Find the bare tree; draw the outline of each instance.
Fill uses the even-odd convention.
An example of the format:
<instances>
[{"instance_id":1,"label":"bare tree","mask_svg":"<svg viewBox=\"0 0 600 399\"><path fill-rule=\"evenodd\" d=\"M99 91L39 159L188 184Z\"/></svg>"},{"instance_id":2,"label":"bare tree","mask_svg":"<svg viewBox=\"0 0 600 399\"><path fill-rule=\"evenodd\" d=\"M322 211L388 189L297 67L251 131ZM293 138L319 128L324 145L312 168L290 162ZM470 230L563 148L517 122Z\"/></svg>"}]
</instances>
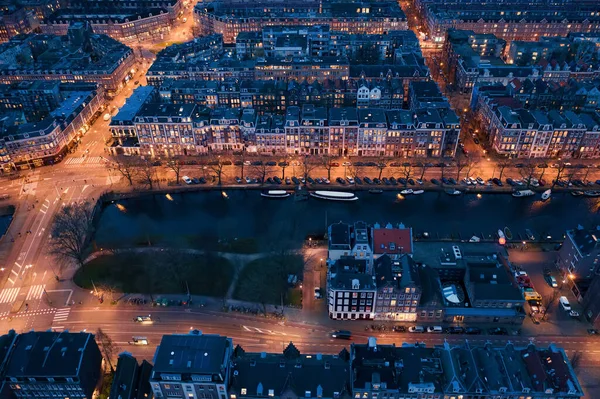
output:
<instances>
[{"instance_id":1,"label":"bare tree","mask_svg":"<svg viewBox=\"0 0 600 399\"><path fill-rule=\"evenodd\" d=\"M331 179L331 170L333 166L332 162L333 158L328 154L324 154L326 155L321 155L320 158L322 165L327 171L327 177L330 181Z\"/></svg>"},{"instance_id":2,"label":"bare tree","mask_svg":"<svg viewBox=\"0 0 600 399\"><path fill-rule=\"evenodd\" d=\"M457 172L456 179L458 182L460 179L460 174L463 169L467 166L467 160L459 156L459 157L456 158L456 168Z\"/></svg>"},{"instance_id":3,"label":"bare tree","mask_svg":"<svg viewBox=\"0 0 600 399\"><path fill-rule=\"evenodd\" d=\"M285 180L285 172L286 168L290 165L286 158L283 161L279 162L279 166L281 167L282 173L282 180Z\"/></svg>"},{"instance_id":4,"label":"bare tree","mask_svg":"<svg viewBox=\"0 0 600 399\"><path fill-rule=\"evenodd\" d=\"M182 159L178 156L177 156L170 158L166 163L166 167L175 173L175 184L179 185L180 183L180 175L183 164Z\"/></svg>"},{"instance_id":5,"label":"bare tree","mask_svg":"<svg viewBox=\"0 0 600 399\"><path fill-rule=\"evenodd\" d=\"M403 163L400 172L405 180L404 186L406 187L408 183L408 180L412 177L413 173L413 170L411 164L407 162L408 163Z\"/></svg>"},{"instance_id":6,"label":"bare tree","mask_svg":"<svg viewBox=\"0 0 600 399\"><path fill-rule=\"evenodd\" d=\"M379 171L378 178L381 179L383 171L387 166L386 158L382 157L381 156L377 162L376 167Z\"/></svg>"},{"instance_id":7,"label":"bare tree","mask_svg":"<svg viewBox=\"0 0 600 399\"><path fill-rule=\"evenodd\" d=\"M545 313L544 314L542 320L546 320L548 314L551 312L552 306L556 301L559 298L560 294L558 290L553 290L551 296L547 296L543 297L542 304Z\"/></svg>"},{"instance_id":8,"label":"bare tree","mask_svg":"<svg viewBox=\"0 0 600 399\"><path fill-rule=\"evenodd\" d=\"M466 175L467 177L471 176L471 173L474 167L479 163L478 159L477 159L473 157L468 157L466 160L466 166L465 164L466 170Z\"/></svg>"},{"instance_id":9,"label":"bare tree","mask_svg":"<svg viewBox=\"0 0 600 399\"><path fill-rule=\"evenodd\" d=\"M61 267L69 260L74 260L81 268L85 259L87 241L93 231L93 207L87 202L66 205L56 215L53 220L51 228L50 253L59 259Z\"/></svg>"},{"instance_id":10,"label":"bare tree","mask_svg":"<svg viewBox=\"0 0 600 399\"><path fill-rule=\"evenodd\" d=\"M139 182L142 184L147 185L150 190L153 189L156 176L156 172L155 168L150 160L147 159L139 164L138 169Z\"/></svg>"},{"instance_id":11,"label":"bare tree","mask_svg":"<svg viewBox=\"0 0 600 399\"><path fill-rule=\"evenodd\" d=\"M535 175L535 168L536 168L533 162L529 161L526 163L521 167L519 169L520 174L527 184L526 187L529 188L534 175Z\"/></svg>"},{"instance_id":12,"label":"bare tree","mask_svg":"<svg viewBox=\"0 0 600 399\"><path fill-rule=\"evenodd\" d=\"M564 176L564 173L566 169L566 165L565 163L561 163L557 165L557 172L555 180L553 181L552 188L553 188L556 186L557 182L561 180Z\"/></svg>"},{"instance_id":13,"label":"bare tree","mask_svg":"<svg viewBox=\"0 0 600 399\"><path fill-rule=\"evenodd\" d=\"M572 369L575 370L577 370L580 364L582 353L581 351L575 351L572 355L570 360Z\"/></svg>"},{"instance_id":14,"label":"bare tree","mask_svg":"<svg viewBox=\"0 0 600 399\"><path fill-rule=\"evenodd\" d=\"M308 184L307 183L307 179L312 171L316 168L318 164L315 160L315 159L307 155L304 155L300 164L300 165L302 176L304 180L304 185Z\"/></svg>"},{"instance_id":15,"label":"bare tree","mask_svg":"<svg viewBox=\"0 0 600 399\"><path fill-rule=\"evenodd\" d=\"M238 159L240 162L239 167L240 165L240 172L241 174L240 178L243 179L244 179L244 174L246 157L245 156L246 152L242 150L240 154L239 155Z\"/></svg>"},{"instance_id":16,"label":"bare tree","mask_svg":"<svg viewBox=\"0 0 600 399\"><path fill-rule=\"evenodd\" d=\"M500 172L499 179L501 181L505 169L511 165L510 160L506 159L499 161L497 165L498 167Z\"/></svg>"},{"instance_id":17,"label":"bare tree","mask_svg":"<svg viewBox=\"0 0 600 399\"><path fill-rule=\"evenodd\" d=\"M544 162L544 164L539 164L537 167L543 170L542 171L540 174L538 179L541 180L542 180L547 168L547 166Z\"/></svg>"},{"instance_id":18,"label":"bare tree","mask_svg":"<svg viewBox=\"0 0 600 399\"><path fill-rule=\"evenodd\" d=\"M429 163L422 161L421 161L417 163L417 164L420 171L420 180L423 180L424 176L426 172L429 167Z\"/></svg>"},{"instance_id":19,"label":"bare tree","mask_svg":"<svg viewBox=\"0 0 600 399\"><path fill-rule=\"evenodd\" d=\"M594 59L595 45L591 42L578 42L575 46L575 51L573 55L572 55L576 64L581 64L579 63L588 64Z\"/></svg>"},{"instance_id":20,"label":"bare tree","mask_svg":"<svg viewBox=\"0 0 600 399\"><path fill-rule=\"evenodd\" d=\"M587 165L584 175L582 179L583 182L586 183L587 183L587 179L590 172L591 166L592 165Z\"/></svg>"},{"instance_id":21,"label":"bare tree","mask_svg":"<svg viewBox=\"0 0 600 399\"><path fill-rule=\"evenodd\" d=\"M223 159L219 156L215 156L213 155L210 159L207 166L211 171L215 173L217 180L218 187L219 186L221 186L224 171L223 171L225 164Z\"/></svg>"},{"instance_id":22,"label":"bare tree","mask_svg":"<svg viewBox=\"0 0 600 399\"><path fill-rule=\"evenodd\" d=\"M352 177L354 179L354 183L355 185L357 184L356 179L360 177L360 172L362 167L360 165L358 166L353 163L347 167L347 172L351 178Z\"/></svg>"},{"instance_id":23,"label":"bare tree","mask_svg":"<svg viewBox=\"0 0 600 399\"><path fill-rule=\"evenodd\" d=\"M444 185L443 180L445 176L445 170L448 166L449 165L444 162L442 162L440 163L441 179L441 185Z\"/></svg>"},{"instance_id":24,"label":"bare tree","mask_svg":"<svg viewBox=\"0 0 600 399\"><path fill-rule=\"evenodd\" d=\"M267 157L262 156L260 160L260 164L254 165L252 167L253 171L259 175L261 182L261 184L264 184L266 179L268 175L270 175L273 171L272 167L267 163L270 161L267 161L268 157Z\"/></svg>"},{"instance_id":25,"label":"bare tree","mask_svg":"<svg viewBox=\"0 0 600 399\"><path fill-rule=\"evenodd\" d=\"M98 327L96 334L96 339L99 344L102 354L104 358L108 363L111 370L111 373L115 371L112 360L115 355L118 354L119 348L106 333L104 333L102 329Z\"/></svg>"},{"instance_id":26,"label":"bare tree","mask_svg":"<svg viewBox=\"0 0 600 399\"><path fill-rule=\"evenodd\" d=\"M116 157L114 162L111 166L121 174L128 182L131 187L135 178L138 172L137 161L130 157L124 157L118 156L120 157Z\"/></svg>"}]
</instances>

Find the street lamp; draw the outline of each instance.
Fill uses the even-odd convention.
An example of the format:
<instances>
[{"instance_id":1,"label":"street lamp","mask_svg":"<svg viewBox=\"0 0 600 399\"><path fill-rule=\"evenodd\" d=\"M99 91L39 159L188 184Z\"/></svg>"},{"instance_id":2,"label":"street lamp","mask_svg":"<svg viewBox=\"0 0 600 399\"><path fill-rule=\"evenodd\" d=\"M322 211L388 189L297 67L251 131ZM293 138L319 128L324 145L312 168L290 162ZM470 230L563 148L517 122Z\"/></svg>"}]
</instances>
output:
<instances>
[{"instance_id":1,"label":"street lamp","mask_svg":"<svg viewBox=\"0 0 600 399\"><path fill-rule=\"evenodd\" d=\"M323 258L321 258L320 261L320 266L322 270L323 267Z\"/></svg>"}]
</instances>

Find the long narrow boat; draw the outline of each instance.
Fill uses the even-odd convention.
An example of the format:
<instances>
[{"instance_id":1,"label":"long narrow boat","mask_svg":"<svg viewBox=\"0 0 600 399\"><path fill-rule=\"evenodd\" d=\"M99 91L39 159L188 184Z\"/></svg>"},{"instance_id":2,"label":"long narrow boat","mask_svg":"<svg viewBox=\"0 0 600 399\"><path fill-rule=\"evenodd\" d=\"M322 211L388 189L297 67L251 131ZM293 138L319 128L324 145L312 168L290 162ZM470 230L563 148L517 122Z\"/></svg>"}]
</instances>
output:
<instances>
[{"instance_id":1,"label":"long narrow boat","mask_svg":"<svg viewBox=\"0 0 600 399\"><path fill-rule=\"evenodd\" d=\"M544 201L548 200L550 198L551 194L551 189L548 189L542 193L541 199Z\"/></svg>"},{"instance_id":2,"label":"long narrow boat","mask_svg":"<svg viewBox=\"0 0 600 399\"><path fill-rule=\"evenodd\" d=\"M331 191L317 191L309 193L311 196L316 198L321 199L336 201L353 201L358 200L354 193L347 192Z\"/></svg>"},{"instance_id":3,"label":"long narrow boat","mask_svg":"<svg viewBox=\"0 0 600 399\"><path fill-rule=\"evenodd\" d=\"M290 196L290 195L291 194L284 190L269 190L265 192L261 192L261 196L263 197L272 198L286 198Z\"/></svg>"}]
</instances>

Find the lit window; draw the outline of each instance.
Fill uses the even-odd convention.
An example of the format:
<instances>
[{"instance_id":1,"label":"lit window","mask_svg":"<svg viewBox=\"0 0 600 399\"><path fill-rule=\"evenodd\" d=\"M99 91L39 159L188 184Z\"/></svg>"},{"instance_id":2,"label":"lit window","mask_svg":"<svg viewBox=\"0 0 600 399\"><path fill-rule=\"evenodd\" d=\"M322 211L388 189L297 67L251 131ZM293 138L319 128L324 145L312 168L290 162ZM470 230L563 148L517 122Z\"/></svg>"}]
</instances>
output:
<instances>
[{"instance_id":1,"label":"lit window","mask_svg":"<svg viewBox=\"0 0 600 399\"><path fill-rule=\"evenodd\" d=\"M247 389L245 388L241 388L241 395L246 395L247 393Z\"/></svg>"},{"instance_id":2,"label":"lit window","mask_svg":"<svg viewBox=\"0 0 600 399\"><path fill-rule=\"evenodd\" d=\"M269 389L268 394L269 397L273 397L274 395L274 391L273 389Z\"/></svg>"}]
</instances>

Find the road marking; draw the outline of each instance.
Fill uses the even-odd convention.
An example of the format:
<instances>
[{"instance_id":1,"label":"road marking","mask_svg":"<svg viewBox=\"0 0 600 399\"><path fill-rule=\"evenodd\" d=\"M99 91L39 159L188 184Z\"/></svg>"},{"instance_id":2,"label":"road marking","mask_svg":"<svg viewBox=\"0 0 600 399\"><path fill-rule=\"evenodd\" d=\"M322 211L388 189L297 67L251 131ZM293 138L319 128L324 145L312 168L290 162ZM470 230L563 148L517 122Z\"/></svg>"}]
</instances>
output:
<instances>
[{"instance_id":1,"label":"road marking","mask_svg":"<svg viewBox=\"0 0 600 399\"><path fill-rule=\"evenodd\" d=\"M17 297L20 290L20 288L4 288L0 293L0 303L10 303L14 302Z\"/></svg>"},{"instance_id":2,"label":"road marking","mask_svg":"<svg viewBox=\"0 0 600 399\"><path fill-rule=\"evenodd\" d=\"M15 269L12 269L11 272L15 274L17 277L18 275L18 273L13 270Z\"/></svg>"},{"instance_id":3,"label":"road marking","mask_svg":"<svg viewBox=\"0 0 600 399\"><path fill-rule=\"evenodd\" d=\"M41 299L45 288L45 285L35 285L30 287L26 297L26 300L37 299Z\"/></svg>"},{"instance_id":4,"label":"road marking","mask_svg":"<svg viewBox=\"0 0 600 399\"><path fill-rule=\"evenodd\" d=\"M8 282L9 280L13 286L15 282L10 278L8 278Z\"/></svg>"},{"instance_id":5,"label":"road marking","mask_svg":"<svg viewBox=\"0 0 600 399\"><path fill-rule=\"evenodd\" d=\"M66 321L69 315L71 308L64 308L57 310L57 311L54 316L53 320L53 324L57 322L61 322Z\"/></svg>"}]
</instances>

